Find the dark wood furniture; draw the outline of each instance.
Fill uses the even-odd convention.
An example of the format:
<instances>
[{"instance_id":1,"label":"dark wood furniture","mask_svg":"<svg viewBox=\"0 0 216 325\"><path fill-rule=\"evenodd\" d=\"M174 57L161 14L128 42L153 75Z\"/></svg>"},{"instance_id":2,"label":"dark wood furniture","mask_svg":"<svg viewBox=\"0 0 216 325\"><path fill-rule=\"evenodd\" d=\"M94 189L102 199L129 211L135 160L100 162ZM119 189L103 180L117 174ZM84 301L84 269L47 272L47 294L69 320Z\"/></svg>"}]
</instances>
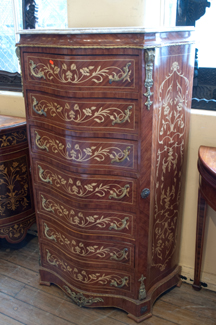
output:
<instances>
[{"instance_id":1,"label":"dark wood furniture","mask_svg":"<svg viewBox=\"0 0 216 325\"><path fill-rule=\"evenodd\" d=\"M196 242L195 263L194 280L193 287L196 291L201 289L200 276L201 272L202 258L204 238L206 217L207 205L216 211L216 148L204 146L200 146L198 154L198 168L200 176L198 195L197 221L196 236Z\"/></svg>"},{"instance_id":2,"label":"dark wood furniture","mask_svg":"<svg viewBox=\"0 0 216 325\"><path fill-rule=\"evenodd\" d=\"M26 120L22 118L0 115L0 238L4 238L11 243L17 243L24 239L28 230L35 221L36 223L33 202L33 197L29 169L29 158L27 137L26 124Z\"/></svg>"},{"instance_id":3,"label":"dark wood furniture","mask_svg":"<svg viewBox=\"0 0 216 325\"><path fill-rule=\"evenodd\" d=\"M179 283L180 268L178 264L180 231L181 227L180 204L182 180L187 148L194 58L193 32L184 28L161 32L129 28L125 29L114 29L70 30L52 33L22 32L18 46L20 50L29 139L32 172L38 224L41 259L40 272L41 284L55 283L71 297L72 301L81 306L99 307L114 306L127 311L130 317L138 322L150 317L153 303L160 294Z\"/></svg>"}]
</instances>

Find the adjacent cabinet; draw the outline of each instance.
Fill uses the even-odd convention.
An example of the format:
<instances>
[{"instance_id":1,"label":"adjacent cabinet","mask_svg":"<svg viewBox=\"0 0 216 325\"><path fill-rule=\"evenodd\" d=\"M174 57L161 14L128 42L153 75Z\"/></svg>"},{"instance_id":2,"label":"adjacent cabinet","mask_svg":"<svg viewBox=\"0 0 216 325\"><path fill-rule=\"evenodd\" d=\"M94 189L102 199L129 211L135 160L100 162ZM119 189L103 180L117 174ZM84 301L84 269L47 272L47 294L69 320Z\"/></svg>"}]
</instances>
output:
<instances>
[{"instance_id":1,"label":"adjacent cabinet","mask_svg":"<svg viewBox=\"0 0 216 325\"><path fill-rule=\"evenodd\" d=\"M24 118L0 115L0 237L5 239L12 244L16 244L22 241L25 237L29 228L35 223L35 217L31 179L30 175L29 154L27 138L26 121Z\"/></svg>"},{"instance_id":2,"label":"adjacent cabinet","mask_svg":"<svg viewBox=\"0 0 216 325\"><path fill-rule=\"evenodd\" d=\"M178 261L181 220L181 195L183 183L183 173L187 150L194 56L193 31L184 28L161 32L142 29L74 30L39 33L35 31L23 31L16 51L21 60L24 93L26 108L32 176L40 245L40 270L41 284L49 285L54 283L64 290L77 305L88 307L118 307L128 312L130 317L138 322L151 316L152 305L159 295L180 282Z\"/></svg>"}]
</instances>

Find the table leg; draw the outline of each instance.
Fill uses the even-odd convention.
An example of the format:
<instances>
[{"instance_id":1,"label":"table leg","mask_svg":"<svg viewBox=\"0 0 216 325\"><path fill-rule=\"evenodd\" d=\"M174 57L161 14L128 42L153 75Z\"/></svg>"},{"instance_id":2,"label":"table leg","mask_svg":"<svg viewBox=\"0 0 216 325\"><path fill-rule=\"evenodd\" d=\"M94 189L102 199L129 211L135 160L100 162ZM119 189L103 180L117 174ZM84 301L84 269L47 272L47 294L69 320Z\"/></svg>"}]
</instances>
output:
<instances>
[{"instance_id":1,"label":"table leg","mask_svg":"<svg viewBox=\"0 0 216 325\"><path fill-rule=\"evenodd\" d=\"M197 217L196 238L196 243L195 260L194 281L193 285L192 285L194 289L195 290L199 291L201 289L200 278L201 270L202 258L204 239L205 227L207 206L206 202L201 193L200 189L199 188L198 195L198 200Z\"/></svg>"}]
</instances>

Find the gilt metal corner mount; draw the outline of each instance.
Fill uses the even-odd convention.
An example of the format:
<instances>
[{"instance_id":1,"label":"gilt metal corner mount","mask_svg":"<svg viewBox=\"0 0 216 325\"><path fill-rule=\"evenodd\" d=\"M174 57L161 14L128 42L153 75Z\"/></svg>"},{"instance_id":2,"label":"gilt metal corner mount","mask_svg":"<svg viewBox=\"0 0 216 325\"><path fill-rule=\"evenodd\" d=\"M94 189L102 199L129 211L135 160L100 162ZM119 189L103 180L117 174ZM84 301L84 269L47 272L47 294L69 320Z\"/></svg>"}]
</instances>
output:
<instances>
[{"instance_id":1,"label":"gilt metal corner mount","mask_svg":"<svg viewBox=\"0 0 216 325\"><path fill-rule=\"evenodd\" d=\"M147 49L145 52L145 68L146 72L145 83L144 85L148 91L143 94L147 97L147 100L145 104L146 105L148 110L150 110L150 107L153 103L150 98L153 94L150 89L153 85L153 77L152 79L153 73L153 67L155 56L155 51L154 49L150 50Z\"/></svg>"}]
</instances>

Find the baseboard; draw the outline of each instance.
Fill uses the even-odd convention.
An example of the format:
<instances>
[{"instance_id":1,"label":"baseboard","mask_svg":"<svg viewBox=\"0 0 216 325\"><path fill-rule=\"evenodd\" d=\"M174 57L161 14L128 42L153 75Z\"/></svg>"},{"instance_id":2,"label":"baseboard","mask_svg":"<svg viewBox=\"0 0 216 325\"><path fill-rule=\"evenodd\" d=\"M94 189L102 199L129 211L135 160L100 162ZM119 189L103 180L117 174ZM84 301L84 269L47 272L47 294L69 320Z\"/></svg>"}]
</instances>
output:
<instances>
[{"instance_id":1,"label":"baseboard","mask_svg":"<svg viewBox=\"0 0 216 325\"><path fill-rule=\"evenodd\" d=\"M205 288L209 290L216 291L216 274L213 274L205 272L201 272L201 284L202 288ZM182 281L188 283L192 285L193 284L194 274L194 268L191 268L187 266L182 265L182 270L181 274L182 278Z\"/></svg>"}]
</instances>

